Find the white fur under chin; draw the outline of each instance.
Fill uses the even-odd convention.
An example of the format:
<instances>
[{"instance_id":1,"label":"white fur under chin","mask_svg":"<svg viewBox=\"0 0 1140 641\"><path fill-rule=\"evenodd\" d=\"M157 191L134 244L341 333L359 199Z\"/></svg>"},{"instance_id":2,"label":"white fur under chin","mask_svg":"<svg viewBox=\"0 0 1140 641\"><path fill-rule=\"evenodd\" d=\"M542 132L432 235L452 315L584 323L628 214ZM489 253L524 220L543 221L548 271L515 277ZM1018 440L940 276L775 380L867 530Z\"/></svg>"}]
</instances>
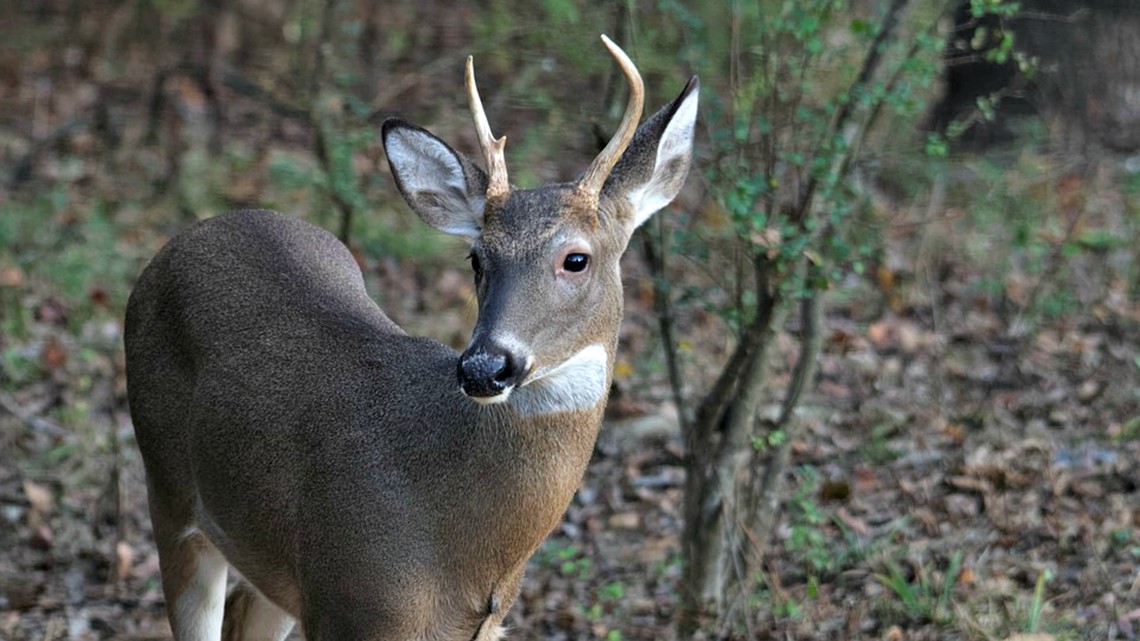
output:
<instances>
[{"instance_id":1,"label":"white fur under chin","mask_svg":"<svg viewBox=\"0 0 1140 641\"><path fill-rule=\"evenodd\" d=\"M480 405L493 405L506 402L515 388L513 386L505 389L500 393L494 396L485 397L467 396ZM466 393L461 387L460 391L466 395Z\"/></svg>"},{"instance_id":2,"label":"white fur under chin","mask_svg":"<svg viewBox=\"0 0 1140 641\"><path fill-rule=\"evenodd\" d=\"M520 414L528 415L587 410L595 407L605 396L607 389L608 357L603 344L593 344L584 348L565 361L548 369L540 369L510 396L510 403Z\"/></svg>"}]
</instances>

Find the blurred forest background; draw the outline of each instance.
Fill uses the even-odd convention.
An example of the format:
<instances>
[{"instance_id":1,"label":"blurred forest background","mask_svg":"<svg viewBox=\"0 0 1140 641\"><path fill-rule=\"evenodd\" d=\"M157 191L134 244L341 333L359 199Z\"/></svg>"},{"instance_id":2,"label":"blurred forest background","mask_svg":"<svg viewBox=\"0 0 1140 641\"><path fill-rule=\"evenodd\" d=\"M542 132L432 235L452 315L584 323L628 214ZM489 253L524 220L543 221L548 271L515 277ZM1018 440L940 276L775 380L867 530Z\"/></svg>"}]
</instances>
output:
<instances>
[{"instance_id":1,"label":"blurred forest background","mask_svg":"<svg viewBox=\"0 0 1140 641\"><path fill-rule=\"evenodd\" d=\"M478 158L462 89L462 60L473 53L492 128L505 136L512 179L522 186L572 178L587 165L620 117L625 87L597 37L607 32L627 50L646 78L648 111L672 99L694 72L703 82L696 162L685 193L635 237L625 261L627 307L608 420L586 479L563 522L535 557L510 621L515 639L1136 639L1140 633L1140 35L1140 13L1131 0L647 0L411 1L321 0L0 0L0 639L169 639L145 499L145 485L126 406L121 341L123 308L136 274L169 237L196 221L236 207L269 207L324 225L349 242L376 300L401 326L460 348L475 316L464 247L415 220L392 187L377 134L383 118L400 114Z\"/></svg>"}]
</instances>

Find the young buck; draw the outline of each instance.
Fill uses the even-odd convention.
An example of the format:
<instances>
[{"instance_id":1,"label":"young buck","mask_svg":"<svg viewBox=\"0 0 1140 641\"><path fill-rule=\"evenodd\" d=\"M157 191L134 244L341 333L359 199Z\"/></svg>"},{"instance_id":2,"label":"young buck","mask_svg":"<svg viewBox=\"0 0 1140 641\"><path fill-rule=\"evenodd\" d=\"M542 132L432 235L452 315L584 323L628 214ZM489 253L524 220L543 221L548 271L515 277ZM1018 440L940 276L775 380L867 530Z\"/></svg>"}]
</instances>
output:
<instances>
[{"instance_id":1,"label":"young buck","mask_svg":"<svg viewBox=\"0 0 1140 641\"><path fill-rule=\"evenodd\" d=\"M525 563L558 522L582 477L599 429L610 384L623 303L619 260L635 228L676 196L689 168L699 85L693 77L679 97L638 128L643 100L643 82L628 56L602 36L630 83L629 104L616 134L579 181L530 189L510 188L503 153L505 139L492 137L468 61L465 81L487 172L428 132L398 119L383 124L382 139L399 190L415 212L433 228L468 239L480 313L469 345L461 355L433 340L408 336L369 299L354 257L330 233L266 210L237 212L205 221L170 241L143 272L129 302L125 333L130 407L147 472L150 508L173 633L177 640L282 639L299 620L308 639L486 641L501 637L500 624L517 595ZM229 565L244 578L225 596Z\"/></svg>"}]
</instances>

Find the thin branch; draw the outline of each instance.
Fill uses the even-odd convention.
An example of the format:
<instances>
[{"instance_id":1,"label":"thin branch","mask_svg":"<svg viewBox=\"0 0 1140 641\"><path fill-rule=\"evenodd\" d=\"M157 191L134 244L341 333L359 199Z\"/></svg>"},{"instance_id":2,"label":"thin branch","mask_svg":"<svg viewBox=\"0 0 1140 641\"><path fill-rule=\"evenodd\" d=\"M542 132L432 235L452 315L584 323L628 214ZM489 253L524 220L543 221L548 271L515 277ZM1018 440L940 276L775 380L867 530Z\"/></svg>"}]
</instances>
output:
<instances>
[{"instance_id":1,"label":"thin branch","mask_svg":"<svg viewBox=\"0 0 1140 641\"><path fill-rule=\"evenodd\" d=\"M351 203L347 202L334 186L334 169L328 147L328 137L325 124L319 113L323 84L332 53L332 29L336 14L337 0L325 0L320 21L320 29L316 44L313 74L310 79L310 103L309 116L314 128L313 150L327 179L326 194L339 215L338 238L347 245L352 226L353 210Z\"/></svg>"},{"instance_id":2,"label":"thin branch","mask_svg":"<svg viewBox=\"0 0 1140 641\"><path fill-rule=\"evenodd\" d=\"M272 113L280 117L296 120L308 125L312 124L310 111L292 104L274 94L268 89L254 82L233 70L228 70L223 73L222 83L228 88L238 94L247 97L268 107Z\"/></svg>"},{"instance_id":3,"label":"thin branch","mask_svg":"<svg viewBox=\"0 0 1140 641\"><path fill-rule=\"evenodd\" d=\"M779 508L785 474L790 462L791 443L798 436L799 426L791 419L803 393L814 379L823 343L821 290L813 285L822 275L820 267L813 263L807 267L804 283L808 290L800 305L801 333L799 356L783 401L780 414L771 431L784 431L784 440L775 446L762 478L757 499L752 505L759 504L758 512L752 521L761 540L766 542L773 532Z\"/></svg>"},{"instance_id":4,"label":"thin branch","mask_svg":"<svg viewBox=\"0 0 1140 641\"><path fill-rule=\"evenodd\" d=\"M825 134L825 141L833 139L836 134L847 131L850 126L850 122L857 110L857 97L865 90L871 79L877 75L884 59L883 53L886 43L893 41L897 30L901 22L901 14L913 0L893 0L883 20L883 25L872 42L856 79L848 90L847 94L849 99L841 105ZM813 173L809 178L807 186L800 197L793 221L800 225L804 223L812 209L819 181L818 177Z\"/></svg>"},{"instance_id":5,"label":"thin branch","mask_svg":"<svg viewBox=\"0 0 1140 641\"><path fill-rule=\"evenodd\" d=\"M654 298L654 311L657 318L674 403L676 407L682 434L690 434L692 419L691 410L685 398L677 351L677 344L674 339L674 318L670 290L665 272L665 254L667 250L662 234L662 223L660 217L656 217L649 225L643 226L640 232L644 254L650 271Z\"/></svg>"},{"instance_id":6,"label":"thin branch","mask_svg":"<svg viewBox=\"0 0 1140 641\"><path fill-rule=\"evenodd\" d=\"M714 427L721 423L732 398L740 387L746 370L766 337L772 308L776 305L769 292L769 273L775 268L765 257L758 257L754 264L755 285L757 300L755 315L741 336L728 362L722 369L712 388L705 396L697 411L696 430L702 432L692 435L699 442L706 441ZM691 448L695 443L688 443Z\"/></svg>"}]
</instances>

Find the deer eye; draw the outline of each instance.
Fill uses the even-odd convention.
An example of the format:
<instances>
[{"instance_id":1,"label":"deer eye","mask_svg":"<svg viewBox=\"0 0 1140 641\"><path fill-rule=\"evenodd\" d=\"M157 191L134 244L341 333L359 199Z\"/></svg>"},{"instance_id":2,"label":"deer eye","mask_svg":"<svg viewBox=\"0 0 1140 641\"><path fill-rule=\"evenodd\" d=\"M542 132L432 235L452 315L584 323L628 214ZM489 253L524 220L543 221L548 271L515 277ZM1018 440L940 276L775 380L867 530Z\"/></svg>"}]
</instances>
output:
<instances>
[{"instance_id":1,"label":"deer eye","mask_svg":"<svg viewBox=\"0 0 1140 641\"><path fill-rule=\"evenodd\" d=\"M482 270L480 261L477 254L473 250L468 256L473 271L477 278L481 274Z\"/></svg>"},{"instance_id":2,"label":"deer eye","mask_svg":"<svg viewBox=\"0 0 1140 641\"><path fill-rule=\"evenodd\" d=\"M583 271L587 268L589 261L589 255L582 253L571 253L566 255L563 262L563 268L566 272L579 273Z\"/></svg>"}]
</instances>

